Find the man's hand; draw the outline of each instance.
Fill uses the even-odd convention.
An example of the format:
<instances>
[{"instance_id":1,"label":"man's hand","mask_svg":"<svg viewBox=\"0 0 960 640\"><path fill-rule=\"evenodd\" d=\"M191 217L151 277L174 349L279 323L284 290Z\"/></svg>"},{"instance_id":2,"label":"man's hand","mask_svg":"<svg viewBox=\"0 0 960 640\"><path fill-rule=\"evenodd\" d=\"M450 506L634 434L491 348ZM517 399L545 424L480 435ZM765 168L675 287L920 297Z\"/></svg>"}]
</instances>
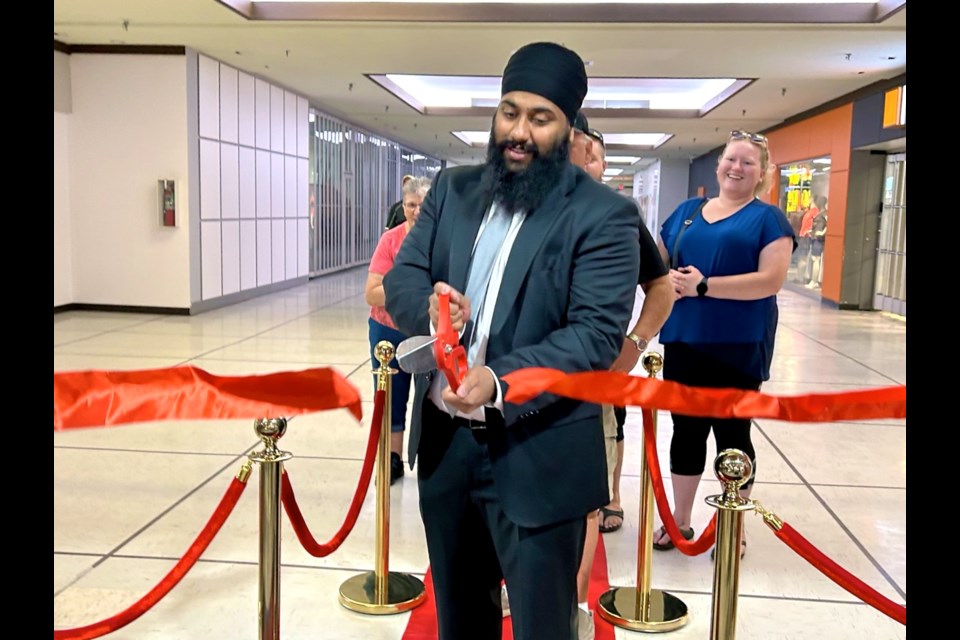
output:
<instances>
[{"instance_id":1,"label":"man's hand","mask_svg":"<svg viewBox=\"0 0 960 640\"><path fill-rule=\"evenodd\" d=\"M629 373L635 368L642 353L637 347L637 344L628 338L624 338L620 353L611 367L611 371Z\"/></svg>"},{"instance_id":2,"label":"man's hand","mask_svg":"<svg viewBox=\"0 0 960 640\"><path fill-rule=\"evenodd\" d=\"M466 296L452 288L451 286L444 282L437 282L434 286L434 292L429 299L429 317L435 330L438 325L439 305L438 294L443 293L449 293L449 303L452 327L454 331L460 332L470 318L470 304Z\"/></svg>"},{"instance_id":3,"label":"man's hand","mask_svg":"<svg viewBox=\"0 0 960 640\"><path fill-rule=\"evenodd\" d=\"M467 373L456 392L454 392L448 387L443 390L442 397L444 403L460 412L469 413L481 406L494 401L496 393L496 382L491 371L484 366L479 366L470 369Z\"/></svg>"}]
</instances>

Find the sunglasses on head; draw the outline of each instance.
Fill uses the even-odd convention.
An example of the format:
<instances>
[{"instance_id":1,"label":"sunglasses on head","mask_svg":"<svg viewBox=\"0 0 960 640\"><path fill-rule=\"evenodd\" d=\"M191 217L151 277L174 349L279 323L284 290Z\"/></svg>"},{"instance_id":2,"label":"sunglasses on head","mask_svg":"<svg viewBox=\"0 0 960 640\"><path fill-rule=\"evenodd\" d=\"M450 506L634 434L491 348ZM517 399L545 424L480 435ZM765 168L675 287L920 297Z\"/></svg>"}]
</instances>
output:
<instances>
[{"instance_id":1,"label":"sunglasses on head","mask_svg":"<svg viewBox=\"0 0 960 640\"><path fill-rule=\"evenodd\" d=\"M587 135L596 140L602 145L604 144L604 139L602 133L595 129L591 129L586 130Z\"/></svg>"},{"instance_id":2,"label":"sunglasses on head","mask_svg":"<svg viewBox=\"0 0 960 640\"><path fill-rule=\"evenodd\" d=\"M766 146L767 144L767 138L763 135L740 130L730 131L730 139L735 140L747 140L759 145Z\"/></svg>"}]
</instances>

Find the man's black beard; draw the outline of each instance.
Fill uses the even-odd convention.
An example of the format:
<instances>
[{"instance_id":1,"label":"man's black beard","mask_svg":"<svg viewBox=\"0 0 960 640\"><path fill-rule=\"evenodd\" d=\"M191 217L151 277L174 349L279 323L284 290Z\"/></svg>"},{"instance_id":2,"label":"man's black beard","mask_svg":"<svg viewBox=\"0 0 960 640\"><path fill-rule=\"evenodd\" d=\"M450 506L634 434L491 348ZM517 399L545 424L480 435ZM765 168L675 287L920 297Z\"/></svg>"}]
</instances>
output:
<instances>
[{"instance_id":1,"label":"man's black beard","mask_svg":"<svg viewBox=\"0 0 960 640\"><path fill-rule=\"evenodd\" d=\"M569 139L564 135L560 144L548 155L542 156L536 145L531 141L524 146L524 150L532 154L531 160L526 169L516 172L507 169L504 152L511 144L509 139L497 144L491 131L487 152L487 158L482 180L484 191L488 198L494 199L511 212L520 210L531 211L540 205L552 189L556 187L562 171L569 162Z\"/></svg>"}]
</instances>

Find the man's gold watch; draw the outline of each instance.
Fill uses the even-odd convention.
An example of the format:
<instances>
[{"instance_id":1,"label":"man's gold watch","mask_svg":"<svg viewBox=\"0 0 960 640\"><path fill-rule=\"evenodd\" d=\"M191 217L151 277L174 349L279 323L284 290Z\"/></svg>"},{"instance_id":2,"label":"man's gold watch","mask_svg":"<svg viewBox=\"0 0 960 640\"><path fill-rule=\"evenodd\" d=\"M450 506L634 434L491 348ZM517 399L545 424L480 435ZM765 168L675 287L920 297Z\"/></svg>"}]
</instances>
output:
<instances>
[{"instance_id":1,"label":"man's gold watch","mask_svg":"<svg viewBox=\"0 0 960 640\"><path fill-rule=\"evenodd\" d=\"M648 340L641 337L634 333L627 334L628 339L635 343L638 351L643 352L647 348L648 344Z\"/></svg>"}]
</instances>

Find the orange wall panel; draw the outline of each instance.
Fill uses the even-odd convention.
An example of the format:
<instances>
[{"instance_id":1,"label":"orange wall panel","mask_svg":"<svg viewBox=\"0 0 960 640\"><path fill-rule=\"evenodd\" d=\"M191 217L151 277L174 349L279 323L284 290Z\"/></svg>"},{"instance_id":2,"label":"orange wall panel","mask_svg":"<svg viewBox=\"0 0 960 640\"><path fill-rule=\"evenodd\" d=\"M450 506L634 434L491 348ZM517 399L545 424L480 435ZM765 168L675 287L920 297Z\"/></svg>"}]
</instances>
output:
<instances>
[{"instance_id":1,"label":"orange wall panel","mask_svg":"<svg viewBox=\"0 0 960 640\"><path fill-rule=\"evenodd\" d=\"M838 302L840 298L840 294L844 243L842 236L833 236L828 233L825 240L821 267L822 271L821 294L822 298Z\"/></svg>"},{"instance_id":2,"label":"orange wall panel","mask_svg":"<svg viewBox=\"0 0 960 640\"><path fill-rule=\"evenodd\" d=\"M821 295L824 299L839 302L840 298L847 198L849 182L849 171L853 108L852 103L771 132L768 136L771 162L781 165L827 155L831 156L831 168L828 209L829 215L823 258L823 277Z\"/></svg>"}]
</instances>

